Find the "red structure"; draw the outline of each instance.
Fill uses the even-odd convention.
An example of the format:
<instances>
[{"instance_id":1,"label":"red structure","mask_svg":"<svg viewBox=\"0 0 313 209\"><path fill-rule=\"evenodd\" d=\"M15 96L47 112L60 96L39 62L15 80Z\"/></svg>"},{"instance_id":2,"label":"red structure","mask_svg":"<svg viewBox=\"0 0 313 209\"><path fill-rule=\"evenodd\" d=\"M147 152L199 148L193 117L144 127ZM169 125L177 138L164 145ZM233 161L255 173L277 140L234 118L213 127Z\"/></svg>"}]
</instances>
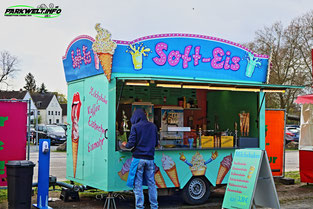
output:
<instances>
[{"instance_id":1,"label":"red structure","mask_svg":"<svg viewBox=\"0 0 313 209\"><path fill-rule=\"evenodd\" d=\"M0 101L0 186L7 186L7 179L5 163L9 161L16 160L26 160L26 148L27 130L26 132L27 124L27 102L7 101Z\"/></svg>"},{"instance_id":2,"label":"red structure","mask_svg":"<svg viewBox=\"0 0 313 209\"><path fill-rule=\"evenodd\" d=\"M309 183L313 183L313 166L312 162L313 156L313 116L312 118L313 112L313 95L303 95L305 96L300 96L296 99L295 103L301 104L301 120L299 146L299 158L300 174L301 182Z\"/></svg>"}]
</instances>

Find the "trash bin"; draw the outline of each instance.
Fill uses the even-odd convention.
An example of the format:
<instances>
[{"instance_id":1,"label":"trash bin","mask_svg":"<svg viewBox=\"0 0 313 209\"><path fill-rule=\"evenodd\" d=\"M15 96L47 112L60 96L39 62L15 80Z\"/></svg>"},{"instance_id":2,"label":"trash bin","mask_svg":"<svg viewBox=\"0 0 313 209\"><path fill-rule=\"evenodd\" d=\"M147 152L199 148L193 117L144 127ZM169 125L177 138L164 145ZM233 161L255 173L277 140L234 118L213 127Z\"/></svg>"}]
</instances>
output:
<instances>
[{"instance_id":1,"label":"trash bin","mask_svg":"<svg viewBox=\"0 0 313 209\"><path fill-rule=\"evenodd\" d=\"M10 161L6 164L7 170L7 174L8 196L8 208L11 209L30 209L31 207L32 182L33 174L33 169L35 165L33 162L25 160L21 160L23 161Z\"/></svg>"}]
</instances>

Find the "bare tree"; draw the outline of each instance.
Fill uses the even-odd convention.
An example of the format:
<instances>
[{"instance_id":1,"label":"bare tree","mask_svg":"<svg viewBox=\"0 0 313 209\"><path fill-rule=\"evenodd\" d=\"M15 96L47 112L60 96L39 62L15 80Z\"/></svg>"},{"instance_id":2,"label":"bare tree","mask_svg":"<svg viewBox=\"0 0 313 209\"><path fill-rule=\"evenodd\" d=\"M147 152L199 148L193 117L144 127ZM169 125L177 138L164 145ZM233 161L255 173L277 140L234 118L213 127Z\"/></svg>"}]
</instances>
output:
<instances>
[{"instance_id":1,"label":"bare tree","mask_svg":"<svg viewBox=\"0 0 313 209\"><path fill-rule=\"evenodd\" d=\"M0 53L0 84L4 84L8 86L9 86L9 78L14 78L14 74L19 70L17 67L19 61L17 57L12 55L7 51L3 51L1 52Z\"/></svg>"},{"instance_id":2,"label":"bare tree","mask_svg":"<svg viewBox=\"0 0 313 209\"><path fill-rule=\"evenodd\" d=\"M274 23L272 26L264 28L256 32L256 37L254 43L248 43L247 46L258 53L272 55L271 71L270 72L269 83L275 84L299 86L306 86L306 89L293 89L287 90L285 94L267 94L267 98L266 107L286 109L287 113L293 113L296 107L293 102L299 94L304 94L312 91L312 62L310 54L311 47L313 43L313 10L306 14L293 20L285 29L281 22Z\"/></svg>"}]
</instances>

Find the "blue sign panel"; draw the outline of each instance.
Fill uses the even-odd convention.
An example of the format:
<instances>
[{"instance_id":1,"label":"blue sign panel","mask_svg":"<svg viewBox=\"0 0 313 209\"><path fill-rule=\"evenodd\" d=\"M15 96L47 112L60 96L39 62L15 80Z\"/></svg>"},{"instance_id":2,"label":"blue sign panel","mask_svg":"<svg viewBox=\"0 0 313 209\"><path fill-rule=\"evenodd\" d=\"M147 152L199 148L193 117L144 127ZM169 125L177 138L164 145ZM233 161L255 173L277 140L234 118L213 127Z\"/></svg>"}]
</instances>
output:
<instances>
[{"instance_id":1,"label":"blue sign panel","mask_svg":"<svg viewBox=\"0 0 313 209\"><path fill-rule=\"evenodd\" d=\"M93 52L92 48L92 44L95 40L91 37L86 35L82 35L74 39L67 48L65 56L63 58L63 62L65 73L67 83L68 82L79 79L99 74L103 74L104 72L101 65L99 65L99 61L97 55Z\"/></svg>"},{"instance_id":2,"label":"blue sign panel","mask_svg":"<svg viewBox=\"0 0 313 209\"><path fill-rule=\"evenodd\" d=\"M112 73L125 73L150 75L183 77L187 78L232 81L255 82L265 82L267 76L268 56L255 54L250 50L238 44L225 40L207 36L187 34L161 34L141 38L131 42L121 41L117 41L118 46L113 57L113 62Z\"/></svg>"},{"instance_id":3,"label":"blue sign panel","mask_svg":"<svg viewBox=\"0 0 313 209\"><path fill-rule=\"evenodd\" d=\"M268 65L268 56L264 55L258 55L245 47L233 42L208 36L188 34L162 34L143 37L130 42L126 41L115 41L118 45L113 56L112 75L117 76L124 74L131 74L141 76L147 76L176 77L196 80L201 79L220 81L228 81L245 82L262 83L266 82ZM67 82L103 73L103 69L99 62L98 56L92 51L92 44L95 40L91 37L86 35L82 35L73 40L67 49L66 54L63 58L65 73Z\"/></svg>"}]
</instances>

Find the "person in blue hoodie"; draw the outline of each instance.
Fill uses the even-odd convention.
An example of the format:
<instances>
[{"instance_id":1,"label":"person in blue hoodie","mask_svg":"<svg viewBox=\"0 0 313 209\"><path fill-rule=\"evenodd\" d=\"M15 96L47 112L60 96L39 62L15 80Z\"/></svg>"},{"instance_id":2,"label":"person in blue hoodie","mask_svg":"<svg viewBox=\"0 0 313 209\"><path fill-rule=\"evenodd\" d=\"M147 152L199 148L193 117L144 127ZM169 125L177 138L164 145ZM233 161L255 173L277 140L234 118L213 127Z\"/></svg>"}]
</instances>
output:
<instances>
[{"instance_id":1,"label":"person in blue hoodie","mask_svg":"<svg viewBox=\"0 0 313 209\"><path fill-rule=\"evenodd\" d=\"M154 178L154 159L155 147L158 146L158 133L156 125L148 121L145 112L141 109L136 109L131 117L131 121L132 125L130 135L128 139L128 142L123 144L127 149L131 149L132 154L133 158L131 165L127 182L128 186L132 187L135 195L136 208L139 209L144 208L144 198L142 186L144 185L148 186L148 190L150 205L151 209L158 209L157 194L157 190Z\"/></svg>"}]
</instances>

